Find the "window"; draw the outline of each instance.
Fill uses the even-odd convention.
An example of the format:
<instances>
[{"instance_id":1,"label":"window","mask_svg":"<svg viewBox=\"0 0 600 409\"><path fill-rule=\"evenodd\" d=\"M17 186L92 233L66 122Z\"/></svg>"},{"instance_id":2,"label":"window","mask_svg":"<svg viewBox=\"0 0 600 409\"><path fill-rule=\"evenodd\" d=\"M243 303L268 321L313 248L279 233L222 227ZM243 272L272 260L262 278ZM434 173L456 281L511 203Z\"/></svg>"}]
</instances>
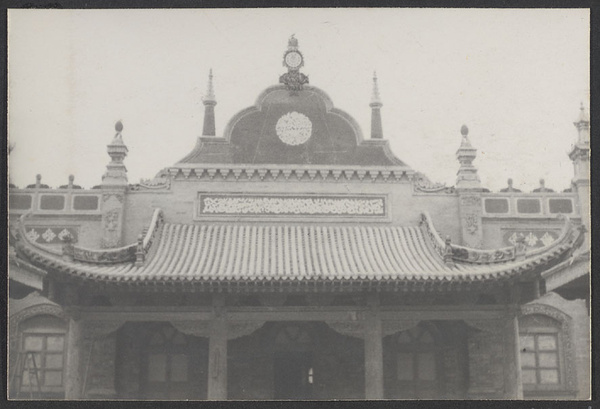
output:
<instances>
[{"instance_id":1,"label":"window","mask_svg":"<svg viewBox=\"0 0 600 409\"><path fill-rule=\"evenodd\" d=\"M397 393L397 398L413 399L424 398L434 398L438 396L439 382L440 377L438 373L439 368L438 359L439 355L436 341L433 334L428 327L424 325L420 325L409 330L399 333L396 337L395 343L396 355L396 372L395 381Z\"/></svg>"},{"instance_id":2,"label":"window","mask_svg":"<svg viewBox=\"0 0 600 409\"><path fill-rule=\"evenodd\" d=\"M399 349L397 363L398 371L397 371L399 381L434 381L436 378L436 367L434 345L434 340L432 336L429 332L415 328L401 333L398 337Z\"/></svg>"},{"instance_id":3,"label":"window","mask_svg":"<svg viewBox=\"0 0 600 409\"><path fill-rule=\"evenodd\" d=\"M52 392L62 393L64 389L64 378L63 374L65 361L65 353L66 343L65 339L66 325L62 320L56 317L47 315L42 315L25 320L21 325L21 337L19 355L17 363L17 370L21 378L16 380L19 397L26 397L30 392L37 398L39 392L45 393Z\"/></svg>"},{"instance_id":4,"label":"window","mask_svg":"<svg viewBox=\"0 0 600 409\"><path fill-rule=\"evenodd\" d=\"M570 333L568 317L563 321L554 318L540 313L523 314L519 319L519 334L521 369L523 388L526 397L535 398L551 397L566 393L574 389L574 374L571 368L566 368L565 359L574 359L572 350L566 340ZM533 309L540 306L524 306L525 312L528 308ZM543 307L548 309L553 313L555 312L548 307ZM557 312L555 316L560 317Z\"/></svg>"},{"instance_id":5,"label":"window","mask_svg":"<svg viewBox=\"0 0 600 409\"><path fill-rule=\"evenodd\" d=\"M22 387L33 386L33 390L37 390L37 380L35 376L35 371L37 368L38 378L41 386L52 387L59 387L63 385L64 347L65 342L64 335L50 334L24 334L22 349L25 354L21 356L24 361L22 383Z\"/></svg>"},{"instance_id":6,"label":"window","mask_svg":"<svg viewBox=\"0 0 600 409\"><path fill-rule=\"evenodd\" d=\"M560 383L560 375L558 345L558 337L556 333L542 333L526 334L520 336L522 376L523 384L547 384L556 385Z\"/></svg>"},{"instance_id":7,"label":"window","mask_svg":"<svg viewBox=\"0 0 600 409\"><path fill-rule=\"evenodd\" d=\"M189 390L189 383L192 379L190 375L190 349L187 336L178 331L170 325L159 325L149 337L146 349L145 394L148 399L165 399L188 398Z\"/></svg>"}]
</instances>

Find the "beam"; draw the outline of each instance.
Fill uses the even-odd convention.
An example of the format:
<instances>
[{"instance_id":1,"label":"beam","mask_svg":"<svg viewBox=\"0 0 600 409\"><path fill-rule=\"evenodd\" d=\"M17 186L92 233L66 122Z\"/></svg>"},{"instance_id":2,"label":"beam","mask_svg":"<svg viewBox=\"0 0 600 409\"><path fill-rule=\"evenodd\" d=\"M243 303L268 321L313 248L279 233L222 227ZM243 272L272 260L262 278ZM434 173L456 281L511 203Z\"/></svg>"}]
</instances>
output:
<instances>
[{"instance_id":1,"label":"beam","mask_svg":"<svg viewBox=\"0 0 600 409\"><path fill-rule=\"evenodd\" d=\"M351 306L345 307L281 307L228 307L226 314L227 321L355 321L363 319L368 308ZM194 321L211 320L214 315L211 307L83 307L78 310L78 314L85 320L100 321ZM413 319L417 317L421 320L464 320L499 319L506 315L506 307L501 305L495 306L437 306L393 306L381 307L380 318L385 321Z\"/></svg>"}]
</instances>

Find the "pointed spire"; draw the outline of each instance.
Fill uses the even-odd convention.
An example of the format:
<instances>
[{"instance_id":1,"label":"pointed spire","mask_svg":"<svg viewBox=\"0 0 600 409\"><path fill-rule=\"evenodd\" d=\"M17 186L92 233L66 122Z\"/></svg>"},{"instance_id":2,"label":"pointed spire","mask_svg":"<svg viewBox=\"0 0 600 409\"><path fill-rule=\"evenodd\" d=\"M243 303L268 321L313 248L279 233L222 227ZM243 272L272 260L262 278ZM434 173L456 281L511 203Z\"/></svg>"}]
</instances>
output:
<instances>
[{"instance_id":1,"label":"pointed spire","mask_svg":"<svg viewBox=\"0 0 600 409\"><path fill-rule=\"evenodd\" d=\"M577 123L575 124L585 122L589 123L590 119L589 120L589 116L585 109L583 102L581 102L580 105L580 112Z\"/></svg>"},{"instance_id":2,"label":"pointed spire","mask_svg":"<svg viewBox=\"0 0 600 409\"><path fill-rule=\"evenodd\" d=\"M214 108L217 103L214 91L212 67L209 71L207 90L206 95L202 99L205 107L203 129L202 136L216 136L215 123L215 117Z\"/></svg>"},{"instance_id":3,"label":"pointed spire","mask_svg":"<svg viewBox=\"0 0 600 409\"><path fill-rule=\"evenodd\" d=\"M578 137L577 144L582 145L580 144L585 144L589 145L590 139L589 130L590 132L590 121L589 116L584 107L583 101L580 105L580 112L577 120L574 124L578 131Z\"/></svg>"},{"instance_id":4,"label":"pointed spire","mask_svg":"<svg viewBox=\"0 0 600 409\"><path fill-rule=\"evenodd\" d=\"M123 163L124 159L127 155L128 149L126 145L124 144L121 133L123 129L123 125L121 121L117 121L115 125L116 133L111 142L107 147L108 154L111 158L111 162L107 166L107 170L103 176L103 185L127 185L127 169Z\"/></svg>"},{"instance_id":5,"label":"pointed spire","mask_svg":"<svg viewBox=\"0 0 600 409\"><path fill-rule=\"evenodd\" d=\"M383 135L381 115L381 110L382 104L379 92L376 71L373 74L373 86L371 100L369 105L371 108L371 139L383 139Z\"/></svg>"},{"instance_id":6,"label":"pointed spire","mask_svg":"<svg viewBox=\"0 0 600 409\"><path fill-rule=\"evenodd\" d=\"M477 168L472 165L473 160L475 159L477 150L473 148L469 139L468 136L469 131L467 126L463 125L461 128L461 133L462 137L461 144L455 155L460 163L460 167L457 173L456 189L481 189L481 184L477 172Z\"/></svg>"},{"instance_id":7,"label":"pointed spire","mask_svg":"<svg viewBox=\"0 0 600 409\"><path fill-rule=\"evenodd\" d=\"M383 105L381 101L378 85L376 72L374 72L373 75L373 84L372 95L370 103L371 108L372 107L376 106L380 107Z\"/></svg>"},{"instance_id":8,"label":"pointed spire","mask_svg":"<svg viewBox=\"0 0 600 409\"><path fill-rule=\"evenodd\" d=\"M213 78L213 73L212 68L210 68L209 73L207 87L206 95L202 99L204 104L215 103L216 105L216 99L214 91Z\"/></svg>"}]
</instances>

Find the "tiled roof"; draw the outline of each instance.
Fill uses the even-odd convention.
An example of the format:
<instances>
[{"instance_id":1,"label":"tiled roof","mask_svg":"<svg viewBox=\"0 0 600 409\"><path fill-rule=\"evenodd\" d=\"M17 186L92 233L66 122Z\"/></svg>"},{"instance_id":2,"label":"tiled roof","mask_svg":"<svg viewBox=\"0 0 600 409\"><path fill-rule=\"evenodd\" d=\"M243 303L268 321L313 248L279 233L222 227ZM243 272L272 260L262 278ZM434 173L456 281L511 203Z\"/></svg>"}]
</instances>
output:
<instances>
[{"instance_id":1,"label":"tiled roof","mask_svg":"<svg viewBox=\"0 0 600 409\"><path fill-rule=\"evenodd\" d=\"M531 258L514 259L506 262L481 264L462 262L446 263L423 227L304 225L224 224L162 224L155 243L146 255L144 264L138 267L132 262L109 264L98 264L64 260L61 256L43 252L25 239L18 243L19 251L34 263L50 267L50 271L55 271L89 280L125 284L192 284L212 288L227 284L239 288L263 285L300 283L304 285L331 283L345 283L349 285L382 282L399 286L442 283L447 285L461 283L498 281L534 271L536 267L564 260L579 235L573 233L565 234L545 251L539 251Z\"/></svg>"}]
</instances>

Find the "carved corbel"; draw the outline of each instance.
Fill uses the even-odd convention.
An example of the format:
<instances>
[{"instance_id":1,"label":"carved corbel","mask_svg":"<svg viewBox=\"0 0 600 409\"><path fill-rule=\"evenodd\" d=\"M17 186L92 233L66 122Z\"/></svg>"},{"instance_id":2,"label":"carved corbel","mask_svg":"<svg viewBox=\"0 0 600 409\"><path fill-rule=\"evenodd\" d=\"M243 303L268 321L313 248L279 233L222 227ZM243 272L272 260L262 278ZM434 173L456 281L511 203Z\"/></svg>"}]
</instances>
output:
<instances>
[{"instance_id":1,"label":"carved corbel","mask_svg":"<svg viewBox=\"0 0 600 409\"><path fill-rule=\"evenodd\" d=\"M383 320L382 323L382 330L383 336L385 336L400 332L405 331L414 327L415 327L419 324L420 320Z\"/></svg>"},{"instance_id":2,"label":"carved corbel","mask_svg":"<svg viewBox=\"0 0 600 409\"><path fill-rule=\"evenodd\" d=\"M266 321L248 321L246 322L229 322L227 330L227 339L230 340L242 337L253 333L264 325Z\"/></svg>"},{"instance_id":3,"label":"carved corbel","mask_svg":"<svg viewBox=\"0 0 600 409\"><path fill-rule=\"evenodd\" d=\"M188 335L200 337L204 337L208 338L210 335L210 321L193 321L171 321L171 324L179 331Z\"/></svg>"},{"instance_id":4,"label":"carved corbel","mask_svg":"<svg viewBox=\"0 0 600 409\"><path fill-rule=\"evenodd\" d=\"M326 324L332 329L340 334L356 338L364 338L364 326L362 321L326 321Z\"/></svg>"},{"instance_id":5,"label":"carved corbel","mask_svg":"<svg viewBox=\"0 0 600 409\"><path fill-rule=\"evenodd\" d=\"M85 338L90 340L97 339L104 337L114 332L120 328L126 321L114 320L116 321L85 321L83 324L83 334Z\"/></svg>"}]
</instances>

